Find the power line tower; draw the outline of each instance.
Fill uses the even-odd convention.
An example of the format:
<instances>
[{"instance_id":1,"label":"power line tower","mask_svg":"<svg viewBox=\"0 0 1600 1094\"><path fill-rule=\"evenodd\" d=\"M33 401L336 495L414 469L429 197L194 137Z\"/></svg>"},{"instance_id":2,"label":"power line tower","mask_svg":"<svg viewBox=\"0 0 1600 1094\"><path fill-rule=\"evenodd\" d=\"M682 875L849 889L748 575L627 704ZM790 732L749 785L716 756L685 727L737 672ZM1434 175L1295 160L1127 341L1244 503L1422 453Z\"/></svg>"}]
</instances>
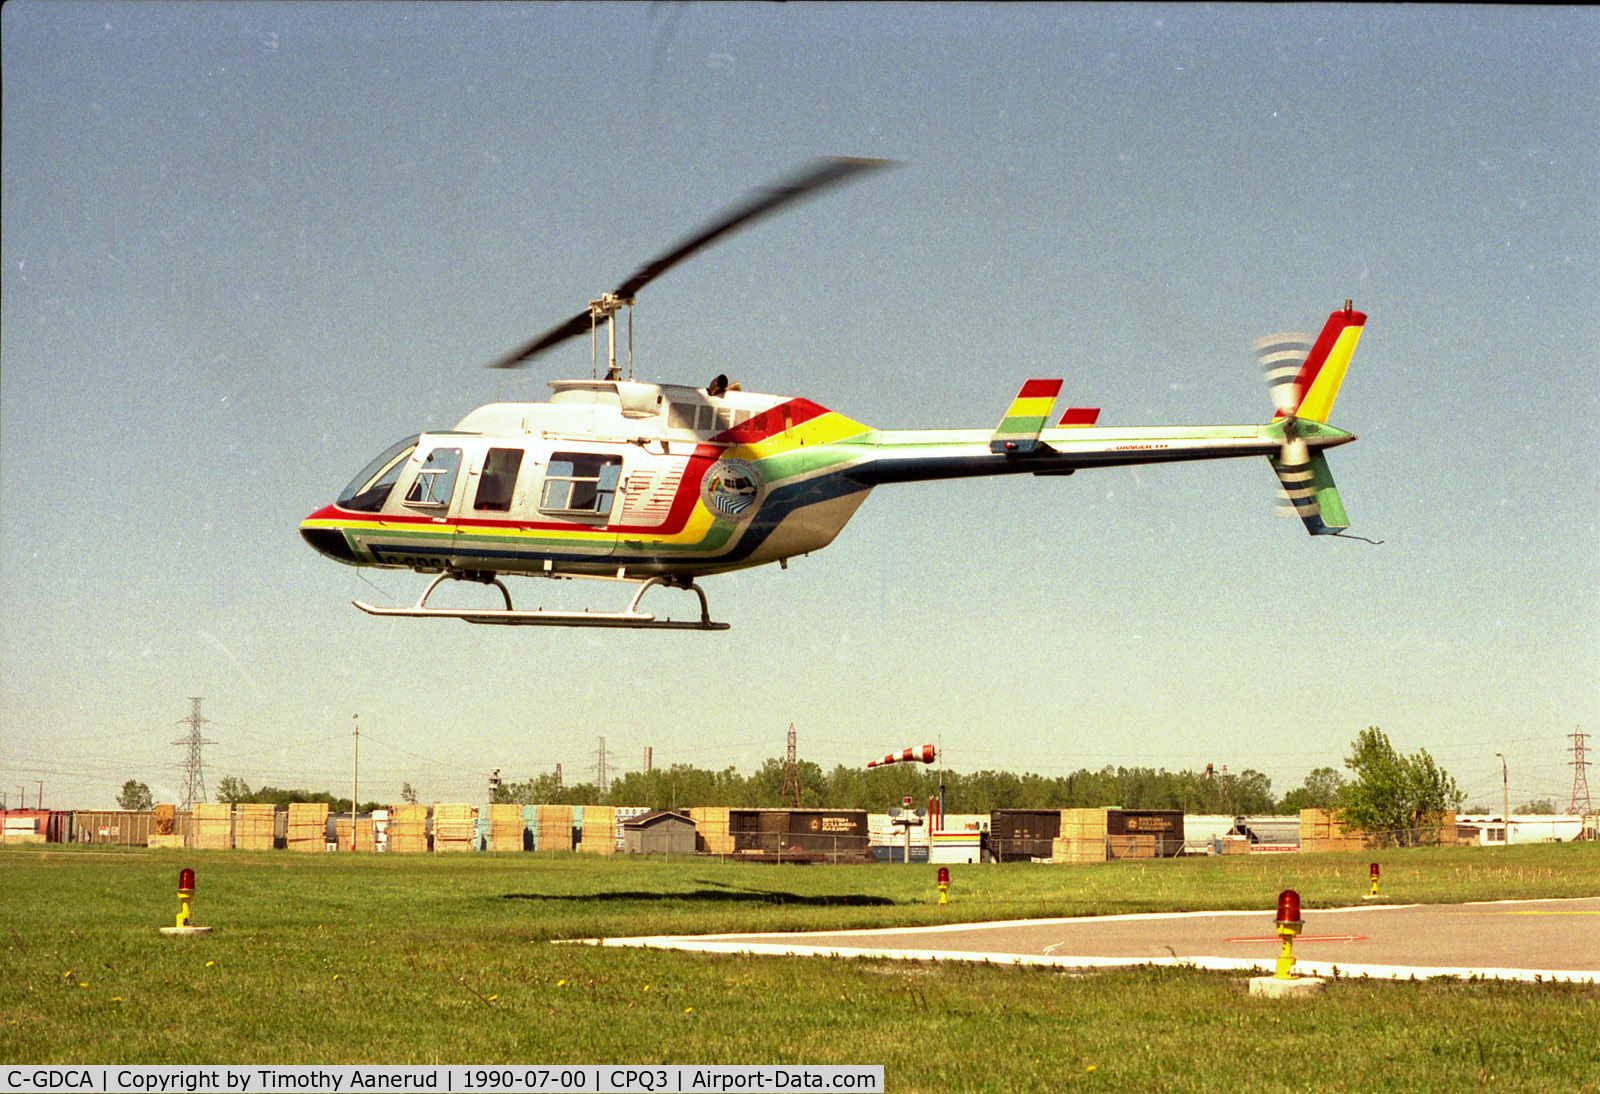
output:
<instances>
[{"instance_id":1,"label":"power line tower","mask_svg":"<svg viewBox=\"0 0 1600 1094\"><path fill-rule=\"evenodd\" d=\"M610 754L606 746L606 737L602 734L598 739L596 772L598 792L604 796L608 791L609 776L608 778L607 759Z\"/></svg>"},{"instance_id":2,"label":"power line tower","mask_svg":"<svg viewBox=\"0 0 1600 1094\"><path fill-rule=\"evenodd\" d=\"M186 745L188 750L185 764L186 782L184 810L192 810L196 802L204 803L208 798L204 778L204 769L202 751L204 745L217 743L203 737L202 727L210 721L201 714L202 697L190 697L191 712L188 718L179 720L178 724L187 724L190 728L189 735L172 742L175 746Z\"/></svg>"},{"instance_id":3,"label":"power line tower","mask_svg":"<svg viewBox=\"0 0 1600 1094\"><path fill-rule=\"evenodd\" d=\"M1585 759L1585 741L1587 736L1580 728L1568 735L1573 741L1572 751L1575 756L1571 764L1574 768L1574 779L1569 813L1586 816L1593 812L1593 807L1587 780L1586 769L1590 762Z\"/></svg>"},{"instance_id":4,"label":"power line tower","mask_svg":"<svg viewBox=\"0 0 1600 1094\"><path fill-rule=\"evenodd\" d=\"M797 764L797 735L795 727L792 722L788 728L787 749L784 783L781 793L781 800L791 801L796 809L801 808L801 800Z\"/></svg>"}]
</instances>

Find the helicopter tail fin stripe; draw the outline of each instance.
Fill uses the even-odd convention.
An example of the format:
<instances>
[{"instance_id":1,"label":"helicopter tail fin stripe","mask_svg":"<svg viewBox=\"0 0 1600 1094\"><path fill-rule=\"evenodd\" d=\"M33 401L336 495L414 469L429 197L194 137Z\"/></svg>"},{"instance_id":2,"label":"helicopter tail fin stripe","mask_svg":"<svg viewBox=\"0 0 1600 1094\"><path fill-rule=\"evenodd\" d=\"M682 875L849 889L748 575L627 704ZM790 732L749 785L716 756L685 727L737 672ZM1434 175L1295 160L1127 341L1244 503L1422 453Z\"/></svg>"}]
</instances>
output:
<instances>
[{"instance_id":1,"label":"helicopter tail fin stripe","mask_svg":"<svg viewBox=\"0 0 1600 1094\"><path fill-rule=\"evenodd\" d=\"M1059 427L1074 428L1083 428L1095 426L1100 414L1100 408L1075 408L1068 408L1058 423Z\"/></svg>"},{"instance_id":2,"label":"helicopter tail fin stripe","mask_svg":"<svg viewBox=\"0 0 1600 1094\"><path fill-rule=\"evenodd\" d=\"M991 451L999 453L1024 454L1034 451L1063 383L1061 379L1031 379L1026 382L1006 413L990 442Z\"/></svg>"},{"instance_id":3,"label":"helicopter tail fin stripe","mask_svg":"<svg viewBox=\"0 0 1600 1094\"><path fill-rule=\"evenodd\" d=\"M1294 382L1302 394L1294 416L1315 422L1326 423L1368 316L1352 309L1347 300L1346 309L1332 313Z\"/></svg>"}]
</instances>

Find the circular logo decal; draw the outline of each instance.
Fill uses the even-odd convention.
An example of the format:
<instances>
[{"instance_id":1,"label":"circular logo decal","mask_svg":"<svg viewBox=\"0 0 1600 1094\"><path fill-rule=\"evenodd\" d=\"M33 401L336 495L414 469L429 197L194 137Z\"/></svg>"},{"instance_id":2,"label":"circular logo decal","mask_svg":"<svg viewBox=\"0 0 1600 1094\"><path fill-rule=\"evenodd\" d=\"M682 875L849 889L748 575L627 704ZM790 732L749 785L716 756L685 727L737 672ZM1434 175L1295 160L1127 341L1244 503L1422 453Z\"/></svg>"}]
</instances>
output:
<instances>
[{"instance_id":1,"label":"circular logo decal","mask_svg":"<svg viewBox=\"0 0 1600 1094\"><path fill-rule=\"evenodd\" d=\"M716 516L736 520L743 520L753 515L764 496L764 483L758 470L752 463L738 459L722 459L713 464L702 479L701 494L703 502Z\"/></svg>"}]
</instances>

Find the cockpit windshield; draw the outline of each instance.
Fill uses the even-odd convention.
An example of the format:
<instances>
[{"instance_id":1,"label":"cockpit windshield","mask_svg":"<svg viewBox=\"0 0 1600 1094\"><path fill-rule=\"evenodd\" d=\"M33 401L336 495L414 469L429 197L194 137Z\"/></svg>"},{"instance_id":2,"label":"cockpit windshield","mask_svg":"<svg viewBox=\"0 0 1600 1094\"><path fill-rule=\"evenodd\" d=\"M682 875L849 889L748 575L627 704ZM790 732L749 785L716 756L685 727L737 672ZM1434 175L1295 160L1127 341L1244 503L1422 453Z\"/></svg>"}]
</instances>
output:
<instances>
[{"instance_id":1,"label":"cockpit windshield","mask_svg":"<svg viewBox=\"0 0 1600 1094\"><path fill-rule=\"evenodd\" d=\"M341 508L358 511L377 512L381 510L400 475L408 458L417 446L421 435L414 435L396 443L370 462L342 491L335 503Z\"/></svg>"}]
</instances>

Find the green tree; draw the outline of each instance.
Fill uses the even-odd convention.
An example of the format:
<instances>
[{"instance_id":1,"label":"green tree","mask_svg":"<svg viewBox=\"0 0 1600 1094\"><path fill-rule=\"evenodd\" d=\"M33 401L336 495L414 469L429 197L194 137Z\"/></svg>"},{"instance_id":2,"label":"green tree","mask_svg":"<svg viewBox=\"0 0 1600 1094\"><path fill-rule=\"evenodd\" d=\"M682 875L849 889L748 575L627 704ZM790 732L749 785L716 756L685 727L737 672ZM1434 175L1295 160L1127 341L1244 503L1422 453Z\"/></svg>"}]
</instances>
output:
<instances>
[{"instance_id":1,"label":"green tree","mask_svg":"<svg viewBox=\"0 0 1600 1094\"><path fill-rule=\"evenodd\" d=\"M136 810L141 811L153 808L153 799L151 791L145 783L131 779L126 781L116 800L119 807L126 810Z\"/></svg>"},{"instance_id":2,"label":"green tree","mask_svg":"<svg viewBox=\"0 0 1600 1094\"><path fill-rule=\"evenodd\" d=\"M218 785L216 793L216 801L220 803L234 804L253 801L253 792L249 786L242 778L230 775L222 778Z\"/></svg>"},{"instance_id":3,"label":"green tree","mask_svg":"<svg viewBox=\"0 0 1600 1094\"><path fill-rule=\"evenodd\" d=\"M1549 799L1541 799L1524 803L1515 810L1516 815L1554 815L1557 810L1554 802Z\"/></svg>"},{"instance_id":4,"label":"green tree","mask_svg":"<svg viewBox=\"0 0 1600 1094\"><path fill-rule=\"evenodd\" d=\"M1378 727L1368 727L1352 743L1352 752L1344 761L1355 777L1340 791L1337 817L1346 828L1365 831L1373 844L1411 846L1431 840L1446 812L1457 808L1464 798L1451 777L1437 766L1425 749L1409 757L1401 756Z\"/></svg>"},{"instance_id":5,"label":"green tree","mask_svg":"<svg viewBox=\"0 0 1600 1094\"><path fill-rule=\"evenodd\" d=\"M1304 809L1316 809L1330 811L1337 806L1339 793L1345 785L1344 777L1334 767L1317 767L1309 773L1302 786L1287 793L1280 804L1280 811L1285 814L1297 814Z\"/></svg>"},{"instance_id":6,"label":"green tree","mask_svg":"<svg viewBox=\"0 0 1600 1094\"><path fill-rule=\"evenodd\" d=\"M418 793L411 783L403 782L401 790L401 800L403 804L414 805L419 804ZM498 795L496 800L499 800Z\"/></svg>"}]
</instances>

